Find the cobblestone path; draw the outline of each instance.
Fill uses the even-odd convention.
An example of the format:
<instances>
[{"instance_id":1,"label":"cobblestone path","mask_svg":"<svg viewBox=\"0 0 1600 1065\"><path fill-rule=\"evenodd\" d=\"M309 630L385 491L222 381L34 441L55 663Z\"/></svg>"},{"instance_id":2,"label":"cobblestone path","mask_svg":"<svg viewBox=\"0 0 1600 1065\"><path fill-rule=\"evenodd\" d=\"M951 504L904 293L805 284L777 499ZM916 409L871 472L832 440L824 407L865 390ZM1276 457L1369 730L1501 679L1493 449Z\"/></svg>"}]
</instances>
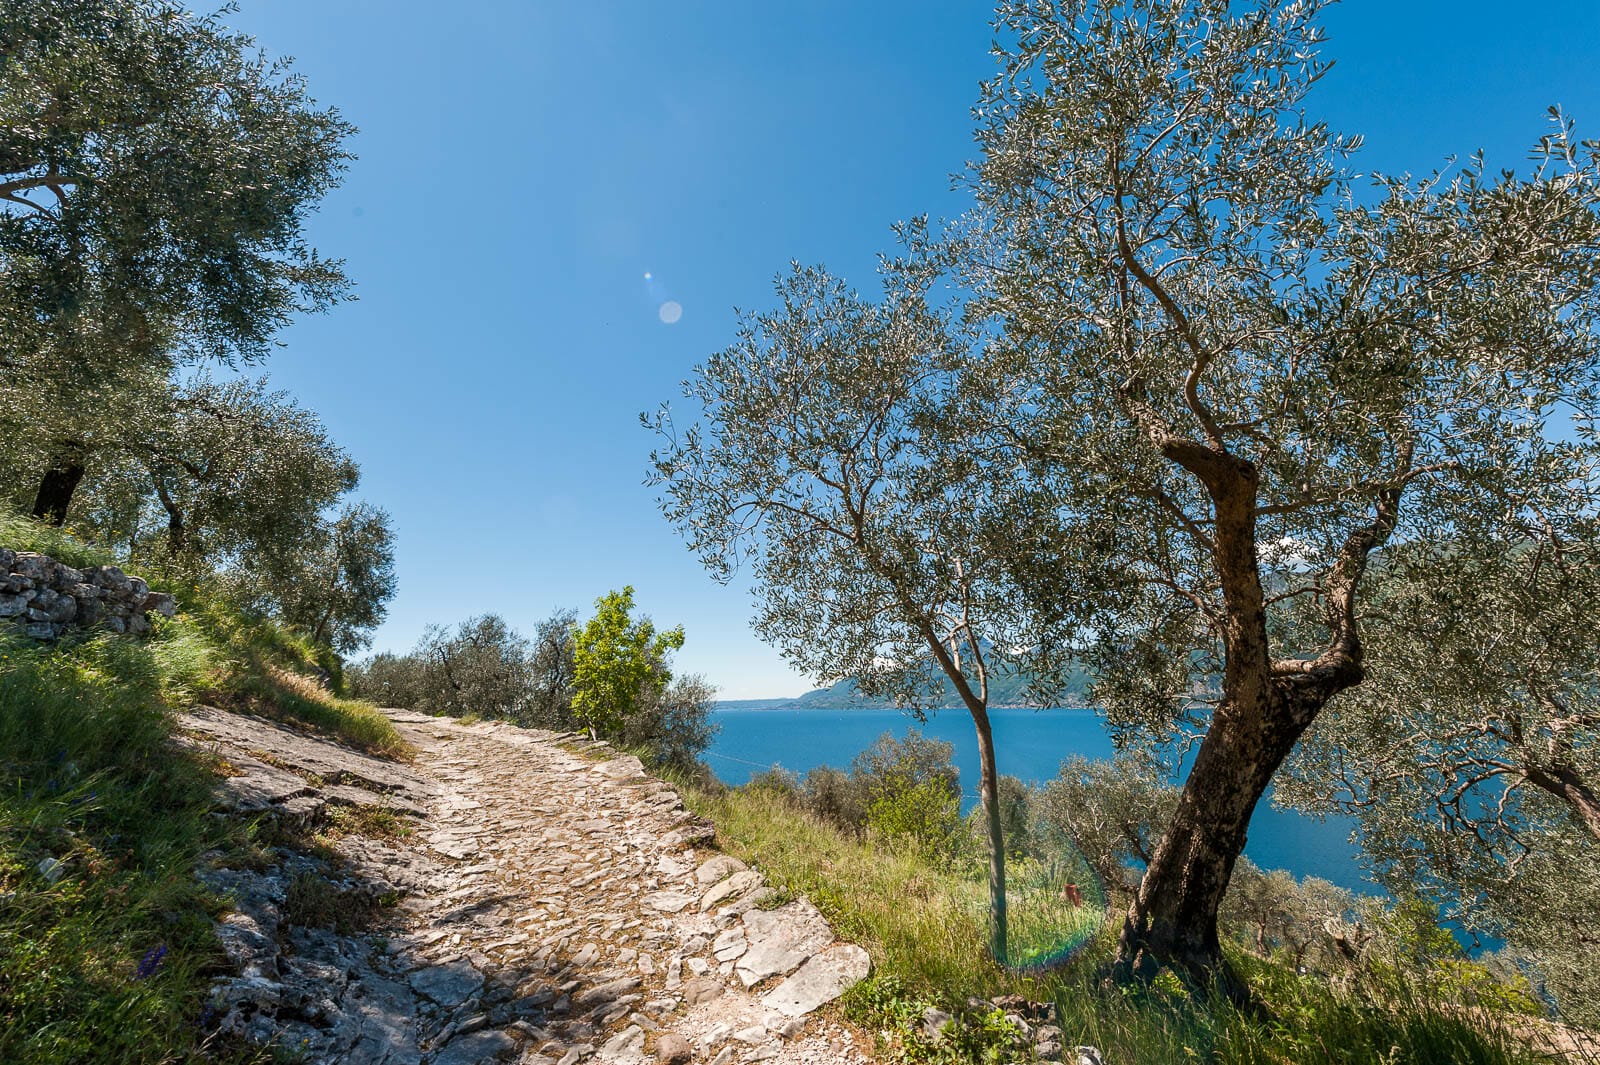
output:
<instances>
[{"instance_id":1,"label":"cobblestone path","mask_svg":"<svg viewBox=\"0 0 1600 1065\"><path fill-rule=\"evenodd\" d=\"M413 834L395 843L353 835L338 839L336 863L291 854L267 872L219 870L205 876L238 901L221 934L240 972L218 987L225 1029L302 1051L307 1060L378 1065L434 1065L686 1062L856 1065L870 1061L855 1032L812 1012L867 974L868 960L861 948L837 942L826 921L803 899L765 910L775 897L757 872L707 846L712 830L687 813L673 788L646 775L637 759L569 736L392 711L396 724L418 751L414 764L399 768L251 719L209 712L186 722L194 742L223 754L239 773L225 782L234 807L314 819L332 802L420 812ZM380 927L352 932L295 923L295 892L320 875L341 895L394 901Z\"/></svg>"}]
</instances>

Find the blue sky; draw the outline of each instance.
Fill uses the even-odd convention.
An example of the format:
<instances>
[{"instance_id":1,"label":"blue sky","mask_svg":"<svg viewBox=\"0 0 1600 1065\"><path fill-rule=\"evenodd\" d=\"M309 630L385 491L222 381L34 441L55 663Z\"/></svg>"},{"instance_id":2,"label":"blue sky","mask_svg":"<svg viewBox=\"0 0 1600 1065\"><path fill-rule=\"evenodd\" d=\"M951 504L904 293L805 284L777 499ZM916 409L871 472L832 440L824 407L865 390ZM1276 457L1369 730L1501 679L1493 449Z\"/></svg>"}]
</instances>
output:
<instances>
[{"instance_id":1,"label":"blue sky","mask_svg":"<svg viewBox=\"0 0 1600 1065\"><path fill-rule=\"evenodd\" d=\"M404 651L426 625L493 611L525 630L560 605L586 611L603 592L632 583L643 611L688 630L678 669L706 674L728 699L794 695L812 686L748 631L749 592L712 583L661 519L642 480L651 443L636 415L677 396L677 381L731 338L735 309L766 305L772 277L791 259L824 262L865 289L897 218L959 211L949 178L971 154L969 108L990 65L987 5L949 2L674 3L483 0L446 5L398 0L246 0L230 21L272 53L292 55L315 95L360 126L353 169L310 226L321 252L345 259L361 299L293 326L265 370L322 418L365 469L363 495L392 512L399 537L399 591L374 648ZM1335 68L1313 95L1312 109L1340 129L1367 135L1361 168L1421 173L1482 147L1493 165L1516 165L1543 131L1546 107L1560 102L1588 136L1600 136L1600 2L1572 0L1510 5L1473 0L1348 0L1327 15ZM662 321L666 301L682 308L675 323Z\"/></svg>"}]
</instances>

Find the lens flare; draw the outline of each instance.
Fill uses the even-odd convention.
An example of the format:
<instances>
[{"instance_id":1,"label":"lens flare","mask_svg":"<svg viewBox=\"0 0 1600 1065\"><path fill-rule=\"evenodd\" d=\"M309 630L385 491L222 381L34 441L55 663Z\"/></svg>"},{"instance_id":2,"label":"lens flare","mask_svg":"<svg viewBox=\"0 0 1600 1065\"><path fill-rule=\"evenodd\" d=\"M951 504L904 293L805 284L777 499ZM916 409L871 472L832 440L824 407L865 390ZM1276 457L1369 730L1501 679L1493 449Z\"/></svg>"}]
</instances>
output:
<instances>
[{"instance_id":1,"label":"lens flare","mask_svg":"<svg viewBox=\"0 0 1600 1065\"><path fill-rule=\"evenodd\" d=\"M1063 854L1045 862L1027 863L1008 879L1008 968L1020 972L1044 972L1060 968L1090 944L1106 923L1108 897L1103 883L1076 847L1068 844Z\"/></svg>"},{"instance_id":2,"label":"lens flare","mask_svg":"<svg viewBox=\"0 0 1600 1065\"><path fill-rule=\"evenodd\" d=\"M683 312L682 306L676 301L669 300L659 305L658 316L662 322L669 325L677 323L681 319Z\"/></svg>"}]
</instances>

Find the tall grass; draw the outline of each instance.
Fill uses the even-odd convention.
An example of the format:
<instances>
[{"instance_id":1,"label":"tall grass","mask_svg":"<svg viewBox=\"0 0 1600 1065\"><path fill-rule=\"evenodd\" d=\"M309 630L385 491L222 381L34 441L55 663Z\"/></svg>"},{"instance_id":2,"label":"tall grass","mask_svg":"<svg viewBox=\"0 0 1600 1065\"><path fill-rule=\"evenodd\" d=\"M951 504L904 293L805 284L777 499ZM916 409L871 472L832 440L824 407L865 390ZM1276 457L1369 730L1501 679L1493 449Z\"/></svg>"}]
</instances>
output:
<instances>
[{"instance_id":1,"label":"tall grass","mask_svg":"<svg viewBox=\"0 0 1600 1065\"><path fill-rule=\"evenodd\" d=\"M19 551L31 551L45 554L75 568L84 568L112 564L116 561L108 551L82 541L69 530L54 526L11 511L6 505L0 503L0 546Z\"/></svg>"},{"instance_id":2,"label":"tall grass","mask_svg":"<svg viewBox=\"0 0 1600 1065\"><path fill-rule=\"evenodd\" d=\"M202 762L168 745L167 700L204 676L207 655L190 635L180 631L144 644L106 638L55 649L0 635L0 888L0 1060L8 1063L159 1062L185 1058L198 1052L204 1035L198 1025L209 971L220 959L210 922L219 904L198 885L192 873L207 851L244 844L245 827L207 816L214 777Z\"/></svg>"},{"instance_id":3,"label":"tall grass","mask_svg":"<svg viewBox=\"0 0 1600 1065\"><path fill-rule=\"evenodd\" d=\"M1019 875L1013 944L1077 941L1084 947L1048 972L1024 972L997 966L985 953L986 885L968 870L939 864L915 848L846 835L768 789L730 789L681 779L679 785L690 808L714 821L722 848L757 865L778 888L809 897L830 920L840 936L865 946L874 960L874 974L845 998L847 1011L880 1035L885 1057L914 1062L1008 1062L1025 1058L1028 1049L992 1008L968 1003L1011 993L1054 1004L1066 1045L1096 1045L1108 1063L1261 1065L1529 1065L1554 1059L1527 1046L1526 1028L1447 1005L1404 981L1337 987L1321 977L1299 976L1287 965L1229 952L1255 993L1254 1006L1242 1010L1223 999L1192 996L1175 977L1134 992L1111 984L1102 976L1115 944L1117 922L1062 904L1025 865ZM951 1027L935 1042L922 1032L923 1012L936 1007L956 1015ZM1089 936L1086 919L1101 927Z\"/></svg>"}]
</instances>

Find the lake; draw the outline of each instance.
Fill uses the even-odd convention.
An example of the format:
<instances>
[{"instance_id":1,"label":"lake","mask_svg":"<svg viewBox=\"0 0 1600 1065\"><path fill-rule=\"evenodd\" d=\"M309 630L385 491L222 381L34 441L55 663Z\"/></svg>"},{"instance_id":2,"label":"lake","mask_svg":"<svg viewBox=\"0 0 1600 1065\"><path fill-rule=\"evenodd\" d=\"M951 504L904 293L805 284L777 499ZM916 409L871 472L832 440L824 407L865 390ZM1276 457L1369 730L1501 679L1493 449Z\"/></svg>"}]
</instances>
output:
<instances>
[{"instance_id":1,"label":"lake","mask_svg":"<svg viewBox=\"0 0 1600 1065\"><path fill-rule=\"evenodd\" d=\"M730 785L744 784L754 773L779 765L800 775L821 764L847 769L853 757L886 731L902 738L912 728L953 744L963 790L963 812L977 804L978 755L971 718L962 710L939 711L922 727L910 715L894 710L718 708L712 718L721 728L705 757L719 779ZM1353 890L1371 893L1379 889L1363 880L1355 845L1349 841L1354 822L1343 818L1315 819L1270 805L1270 793L1254 813L1245 852L1261 869L1286 869L1298 877L1314 875ZM1099 714L1087 709L1004 709L990 711L999 771L1032 783L1044 783L1056 775L1061 760L1074 753L1093 758L1110 758L1114 750Z\"/></svg>"}]
</instances>

